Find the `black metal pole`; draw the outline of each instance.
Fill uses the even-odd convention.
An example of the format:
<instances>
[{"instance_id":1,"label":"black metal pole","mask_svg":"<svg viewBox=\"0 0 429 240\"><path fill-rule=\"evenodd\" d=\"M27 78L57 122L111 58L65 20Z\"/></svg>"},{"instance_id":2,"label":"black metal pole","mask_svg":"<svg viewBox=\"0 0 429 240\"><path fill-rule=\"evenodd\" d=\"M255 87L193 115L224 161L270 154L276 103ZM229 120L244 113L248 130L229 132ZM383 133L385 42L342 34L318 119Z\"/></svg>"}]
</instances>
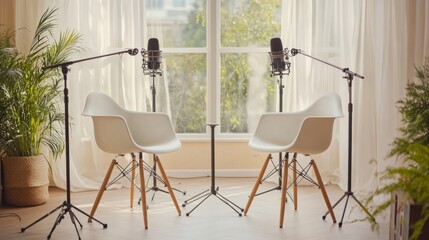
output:
<instances>
[{"instance_id":1,"label":"black metal pole","mask_svg":"<svg viewBox=\"0 0 429 240\"><path fill-rule=\"evenodd\" d=\"M244 209L240 207L236 204L228 199L224 196L219 193L219 187L215 187L215 133L214 129L219 124L206 124L211 127L211 185L210 189L204 191L184 201L181 207L186 207L187 205L200 199L202 199L196 206L186 213L186 216L188 216L198 207L206 200L211 196L214 196L227 205L232 209L241 217Z\"/></svg>"},{"instance_id":2,"label":"black metal pole","mask_svg":"<svg viewBox=\"0 0 429 240\"><path fill-rule=\"evenodd\" d=\"M280 74L279 79L279 112L283 112L283 89L284 87L282 81L282 74ZM278 189L281 189L282 183L282 152L279 152L279 157L278 162L279 160L278 169L278 173L279 177L278 182L279 182Z\"/></svg>"},{"instance_id":3,"label":"black metal pole","mask_svg":"<svg viewBox=\"0 0 429 240\"><path fill-rule=\"evenodd\" d=\"M94 220L99 223L104 227L102 228L107 228L107 224L103 223L71 204L70 165L70 153L69 126L69 101L67 83L67 75L69 71L68 66L76 63L95 59L119 54L128 53L131 55L136 55L138 51L137 49L129 49L122 51L79 60L75 61L70 61L52 65L48 66L42 67L42 70L45 71L49 69L60 67L63 75L64 83L64 91L63 89L64 96L65 136L65 146L66 168L66 200L60 205L54 209L26 227L21 228L21 232L25 232L29 228L49 216L54 212L60 209L61 210L47 238L50 239L54 231L64 218L67 213L70 215L71 221L75 228L77 234L80 240L80 235L76 223L82 228L82 225L71 209L74 209L86 216L91 220Z\"/></svg>"},{"instance_id":4,"label":"black metal pole","mask_svg":"<svg viewBox=\"0 0 429 240\"><path fill-rule=\"evenodd\" d=\"M352 79L349 79L348 82L349 99L348 108L348 188L348 192L351 192L351 188L352 170L352 118L353 112L352 93ZM354 78L351 75L350 78Z\"/></svg>"},{"instance_id":5,"label":"black metal pole","mask_svg":"<svg viewBox=\"0 0 429 240\"><path fill-rule=\"evenodd\" d=\"M69 140L69 111L68 107L69 101L68 95L67 80L67 74L69 70L67 66L62 64L61 69L63 74L64 84L64 94L65 114L65 141L66 161L66 180L67 198L67 203L71 203L71 197L70 188L71 190L70 181L70 161Z\"/></svg>"},{"instance_id":6,"label":"black metal pole","mask_svg":"<svg viewBox=\"0 0 429 240\"><path fill-rule=\"evenodd\" d=\"M155 74L152 74L152 110L154 112L156 112L156 93L155 78ZM157 186L156 169L156 162L155 160L156 156L157 155L153 154L153 173L154 171L153 178L153 188L156 192L158 190Z\"/></svg>"},{"instance_id":7,"label":"black metal pole","mask_svg":"<svg viewBox=\"0 0 429 240\"><path fill-rule=\"evenodd\" d=\"M217 125L213 124L208 125L211 127L211 192L212 194L216 194L215 185L215 139L214 134L215 134L214 130Z\"/></svg>"}]
</instances>

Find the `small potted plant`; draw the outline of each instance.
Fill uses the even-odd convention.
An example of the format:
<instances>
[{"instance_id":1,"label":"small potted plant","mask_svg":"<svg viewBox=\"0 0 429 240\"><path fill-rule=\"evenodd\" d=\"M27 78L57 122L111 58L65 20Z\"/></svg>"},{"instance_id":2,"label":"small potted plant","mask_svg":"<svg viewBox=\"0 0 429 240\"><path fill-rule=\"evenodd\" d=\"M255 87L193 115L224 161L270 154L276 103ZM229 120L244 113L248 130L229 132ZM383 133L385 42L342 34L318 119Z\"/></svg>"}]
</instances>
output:
<instances>
[{"instance_id":1,"label":"small potted plant","mask_svg":"<svg viewBox=\"0 0 429 240\"><path fill-rule=\"evenodd\" d=\"M402 136L395 139L393 143L389 156L396 156L399 160L397 166L387 169L383 177L387 184L376 191L375 195L369 198L368 202L372 200L376 195L385 194L390 194L391 198L374 207L374 216L378 215L390 206L391 208L391 237L395 235L398 240L397 234L403 234L402 239L409 239L413 240L422 239L428 239L429 229L429 137L429 60L427 60L424 66L416 69L416 81L407 84L406 93L406 97L398 102L397 108L402 117L403 125L400 129ZM402 230L395 231L400 228Z\"/></svg>"},{"instance_id":2,"label":"small potted plant","mask_svg":"<svg viewBox=\"0 0 429 240\"><path fill-rule=\"evenodd\" d=\"M58 39L53 36L55 14L59 10L55 8L46 10L40 19L35 32L29 53L20 53L14 46L14 33L5 30L0 36L0 150L2 163L3 199L5 203L17 206L27 206L38 205L46 202L49 196L48 190L49 184L49 157L42 154L44 148L49 149L55 159L61 154L64 148L64 139L63 132L64 116L62 104L62 75L59 69L41 70L43 66L56 64L66 61L73 54L78 53L81 49L78 45L80 35L73 31L67 31L60 33Z\"/></svg>"}]
</instances>

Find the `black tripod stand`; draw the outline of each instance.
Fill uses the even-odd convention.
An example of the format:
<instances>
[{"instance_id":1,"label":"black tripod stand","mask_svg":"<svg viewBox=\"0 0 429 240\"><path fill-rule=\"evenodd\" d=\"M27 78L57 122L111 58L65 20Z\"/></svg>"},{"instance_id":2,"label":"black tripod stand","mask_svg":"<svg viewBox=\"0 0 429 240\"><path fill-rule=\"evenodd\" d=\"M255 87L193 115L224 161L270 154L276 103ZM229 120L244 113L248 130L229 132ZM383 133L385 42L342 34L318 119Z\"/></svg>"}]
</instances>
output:
<instances>
[{"instance_id":1,"label":"black tripod stand","mask_svg":"<svg viewBox=\"0 0 429 240\"><path fill-rule=\"evenodd\" d=\"M152 111L156 113L156 93L155 76L157 75L162 76L161 59L161 52L159 49L159 44L158 39L154 38L150 38L148 42L148 50L142 49L141 52L143 62L142 67L144 75L148 75L152 77L152 84L151 88L152 98ZM162 183L166 188L167 185L163 179L157 174L157 169L156 156L154 153L153 158L153 165L151 168L146 162L142 161L145 165L144 168L149 174L146 184L147 186L152 176L153 185L145 192L153 191L151 200L154 201L155 193L159 191L165 193L169 192L161 189L156 185L158 181ZM171 188L174 190L186 195L186 191L181 191L175 188ZM143 160L142 154L143 153L139 153L139 158ZM139 202L140 205L141 198ZM144 191L144 189L141 190Z\"/></svg>"},{"instance_id":2,"label":"black tripod stand","mask_svg":"<svg viewBox=\"0 0 429 240\"><path fill-rule=\"evenodd\" d=\"M278 185L270 189L256 194L255 196L256 196L270 192L276 190L281 190L282 182L282 171L283 163L282 154L280 151L279 156L279 160L278 165L274 164L274 163L271 157L270 161L274 167L271 171L267 173L263 179L262 178L261 183L263 182L275 174L278 173ZM284 87L283 82L283 75L280 71L278 83L279 85L278 92L279 90L279 112L283 112L283 91Z\"/></svg>"},{"instance_id":3,"label":"black tripod stand","mask_svg":"<svg viewBox=\"0 0 429 240\"><path fill-rule=\"evenodd\" d=\"M365 77L349 70L349 68L341 68L332 64L326 62L311 56L304 53L298 49L292 49L292 55L295 55L299 53L303 55L311 58L331 66L340 70L346 74L343 78L347 79L348 87L348 94L349 98L348 107L348 185L347 190L339 200L333 205L333 209L346 197L346 201L345 203L343 212L342 217L338 225L342 228L343 221L349 198L352 197L355 201L371 219L371 220L375 222L375 218L371 214L359 200L355 197L351 188L352 166L352 114L353 110L352 97L352 82L355 76L362 79ZM329 212L328 210L322 217L324 220L329 213Z\"/></svg>"},{"instance_id":4,"label":"black tripod stand","mask_svg":"<svg viewBox=\"0 0 429 240\"><path fill-rule=\"evenodd\" d=\"M153 186L147 190L146 191L146 192L153 191L153 193L151 199L153 202L155 195L156 191L160 191L168 194L169 192L165 190L161 189L157 186L157 181L159 181L165 186L167 186L165 182L157 173L157 166L156 161L153 161L153 167L151 168L147 166L146 165L145 170L149 172L149 176L146 185L148 185L148 182L152 176ZM151 88L152 98L152 111L156 113L156 95L155 78L156 74L162 74L162 72L150 71L150 75L152 78L152 84ZM181 193L186 196L186 191L182 191L175 188L172 188L173 190ZM142 153L139 153L139 158L142 159ZM155 159L156 155L153 155L153 159ZM138 202L140 203L141 198ZM144 161L143 162L146 164Z\"/></svg>"},{"instance_id":5,"label":"black tripod stand","mask_svg":"<svg viewBox=\"0 0 429 240\"><path fill-rule=\"evenodd\" d=\"M283 112L283 92L284 88L283 81L283 75L289 75L290 71L289 53L288 48L282 49L280 39L277 39L278 41L277 43L280 47L279 52L275 51L269 52L271 61L271 77L279 75L279 79L278 82L279 86L278 90L279 96L279 112ZM255 194L256 196L270 192L276 190L281 190L282 182L282 173L283 163L287 159L282 157L283 154L280 152L278 156L278 163L276 166L271 157L270 162L272 163L273 167L261 180L260 184L272 176L277 173L278 175L278 185L268 190ZM292 198L289 192L286 193L292 200ZM272 38L271 45L273 45L273 40L277 40ZM289 165L285 167L290 167ZM292 170L296 172L293 168Z\"/></svg>"},{"instance_id":6,"label":"black tripod stand","mask_svg":"<svg viewBox=\"0 0 429 240\"><path fill-rule=\"evenodd\" d=\"M216 197L231 208L232 209L241 217L244 210L234 203L219 193L219 187L215 187L215 150L214 146L215 142L214 135L214 131L215 127L219 124L206 124L211 127L211 188L204 191L196 195L185 201L182 205L182 207L186 207L187 204L194 202L202 198L203 198L196 206L187 213L186 212L186 216L189 216L191 212L192 212L206 200L212 195ZM240 211L236 210L237 207Z\"/></svg>"},{"instance_id":7,"label":"black tripod stand","mask_svg":"<svg viewBox=\"0 0 429 240\"><path fill-rule=\"evenodd\" d=\"M123 51L99 56L90 58L83 59L75 61L71 61L53 65L44 67L41 69L44 71L54 68L61 67L62 72L64 81L64 93L65 115L65 140L66 162L66 185L67 199L60 205L31 224L27 227L21 228L21 232L25 232L29 228L49 216L56 211L60 209L61 210L47 238L50 239L53 233L56 228L61 222L65 217L67 213L69 213L70 219L74 226L79 239L81 239L76 223L77 222L82 229L82 225L81 223L72 210L76 210L84 215L88 217L89 220L94 220L99 223L104 227L102 228L107 228L107 224L103 223L76 207L71 203L70 180L70 162L69 139L69 117L68 104L69 100L68 95L67 81L68 67L69 66L75 63L94 59L108 56L120 54L127 53L131 55L135 55L138 53L138 49L130 49Z\"/></svg>"},{"instance_id":8,"label":"black tripod stand","mask_svg":"<svg viewBox=\"0 0 429 240\"><path fill-rule=\"evenodd\" d=\"M355 200L355 201L364 211L371 219L371 221L375 222L375 218L371 214L363 205L354 195L351 189L352 163L352 118L353 106L351 98L352 96L351 92L352 88L352 81L355 75L356 76L363 79L363 76L361 76L348 70L348 68L344 68L343 70L346 74L345 79L347 79L348 85L349 98L348 109L348 148L348 180L347 191L345 191L343 195L333 206L334 209L345 197L346 201L344 207L341 219L338 225L342 227L344 217L345 213L348 203L350 197ZM322 217L324 220L329 213L329 212L326 212Z\"/></svg>"}]
</instances>

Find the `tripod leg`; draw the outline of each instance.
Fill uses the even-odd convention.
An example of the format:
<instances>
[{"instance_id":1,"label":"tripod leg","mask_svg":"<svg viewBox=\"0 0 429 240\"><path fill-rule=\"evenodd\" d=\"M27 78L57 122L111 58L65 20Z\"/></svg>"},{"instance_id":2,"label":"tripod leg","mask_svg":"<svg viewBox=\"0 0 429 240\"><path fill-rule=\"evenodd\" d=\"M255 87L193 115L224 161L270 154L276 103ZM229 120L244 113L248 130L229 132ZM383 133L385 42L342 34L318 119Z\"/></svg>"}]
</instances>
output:
<instances>
[{"instance_id":1,"label":"tripod leg","mask_svg":"<svg viewBox=\"0 0 429 240\"><path fill-rule=\"evenodd\" d=\"M106 190L106 187L112 173L114 167L117 162L115 159L113 159L109 167L104 179L99 191L90 213L90 218L88 218L88 222L91 222L97 208L105 190Z\"/></svg>"},{"instance_id":2,"label":"tripod leg","mask_svg":"<svg viewBox=\"0 0 429 240\"><path fill-rule=\"evenodd\" d=\"M200 199L206 195L205 193L210 191L210 189L208 189L184 201L184 204L183 202L182 207L186 207L186 205L196 201Z\"/></svg>"},{"instance_id":3,"label":"tripod leg","mask_svg":"<svg viewBox=\"0 0 429 240\"><path fill-rule=\"evenodd\" d=\"M366 207L364 206L363 205L354 195L351 195L352 197L359 205L364 211L371 219L372 222L375 222L376 221L372 214L368 211Z\"/></svg>"},{"instance_id":4,"label":"tripod leg","mask_svg":"<svg viewBox=\"0 0 429 240\"><path fill-rule=\"evenodd\" d=\"M85 212L71 204L70 205L70 206L82 214L93 220L94 220L100 224L103 225L103 228L107 228L108 225L104 223L103 223L97 219L93 217L92 217Z\"/></svg>"},{"instance_id":5,"label":"tripod leg","mask_svg":"<svg viewBox=\"0 0 429 240\"><path fill-rule=\"evenodd\" d=\"M162 165L161 161L159 159L157 155L155 159L157 163L162 176L165 182L169 193L173 201L177 211L180 217L181 214L181 211L177 201L174 193L171 187L170 183Z\"/></svg>"},{"instance_id":6,"label":"tripod leg","mask_svg":"<svg viewBox=\"0 0 429 240\"><path fill-rule=\"evenodd\" d=\"M143 164L143 159L139 159L139 170L140 174L141 190L142 208L144 223L145 229L148 229L147 209L147 205L146 198L144 175Z\"/></svg>"},{"instance_id":7,"label":"tripod leg","mask_svg":"<svg viewBox=\"0 0 429 240\"><path fill-rule=\"evenodd\" d=\"M52 234L56 228L61 222L64 218L65 213L66 215L66 209L65 211L66 206L66 202L64 202L62 206L62 208L49 234L47 237L47 239L50 239Z\"/></svg>"},{"instance_id":8,"label":"tripod leg","mask_svg":"<svg viewBox=\"0 0 429 240\"><path fill-rule=\"evenodd\" d=\"M345 204L342 215L341 220L338 225L340 226L338 227L342 227L343 221L345 214L349 199L350 195L348 193L347 196Z\"/></svg>"},{"instance_id":9,"label":"tripod leg","mask_svg":"<svg viewBox=\"0 0 429 240\"><path fill-rule=\"evenodd\" d=\"M318 169L316 164L314 160L312 158L311 162L315 174L320 188L325 202L332 219L335 224L336 222L336 218L328 196L321 177Z\"/></svg>"},{"instance_id":10,"label":"tripod leg","mask_svg":"<svg viewBox=\"0 0 429 240\"><path fill-rule=\"evenodd\" d=\"M21 232L24 232L29 228L37 223L41 221L52 214L53 213L62 207L64 206L62 205L60 205L54 209L37 220L28 226L23 228L21 228Z\"/></svg>"},{"instance_id":11,"label":"tripod leg","mask_svg":"<svg viewBox=\"0 0 429 240\"><path fill-rule=\"evenodd\" d=\"M186 216L188 216L199 206L213 194L210 192L208 193L207 193L201 197L205 197L204 199L199 202L196 206L187 213L186 212Z\"/></svg>"},{"instance_id":12,"label":"tripod leg","mask_svg":"<svg viewBox=\"0 0 429 240\"><path fill-rule=\"evenodd\" d=\"M78 236L78 239L82 239L80 237L79 231L77 227L75 219L76 219L82 229L82 226L78 219L77 218L71 210L72 209L67 210L69 211L69 214L71 221L75 228L76 232Z\"/></svg>"},{"instance_id":13,"label":"tripod leg","mask_svg":"<svg viewBox=\"0 0 429 240\"><path fill-rule=\"evenodd\" d=\"M72 220L72 222L76 220L82 230L82 226L83 227L81 223L74 213L73 213L71 208L70 207L68 211ZM75 223L72 224L76 225Z\"/></svg>"},{"instance_id":14,"label":"tripod leg","mask_svg":"<svg viewBox=\"0 0 429 240\"><path fill-rule=\"evenodd\" d=\"M343 196L333 205L332 206L333 210L342 200L343 198L347 196L346 192L344 195L343 193ZM329 209L322 217L323 220L327 219L326 218L326 216L330 214Z\"/></svg>"},{"instance_id":15,"label":"tripod leg","mask_svg":"<svg viewBox=\"0 0 429 240\"><path fill-rule=\"evenodd\" d=\"M232 209L237 213L240 218L242 215L236 208L238 208L238 209L242 211L245 210L241 208L233 202L222 195L220 193L216 192L216 194L214 194L217 198L228 206ZM237 207L235 208L233 207Z\"/></svg>"},{"instance_id":16,"label":"tripod leg","mask_svg":"<svg viewBox=\"0 0 429 240\"><path fill-rule=\"evenodd\" d=\"M261 169L259 174L258 179L257 179L250 196L244 211L244 215L246 215L249 209L255 195L260 184L262 178L265 172L270 159L271 159L271 154L268 154L268 155Z\"/></svg>"},{"instance_id":17,"label":"tripod leg","mask_svg":"<svg viewBox=\"0 0 429 240\"><path fill-rule=\"evenodd\" d=\"M298 199L297 201L298 196L297 185L297 167L296 169L297 158L296 160L297 153L294 153L292 161L293 173L293 184L294 202L294 209L297 210L298 204ZM287 168L287 165L286 166Z\"/></svg>"},{"instance_id":18,"label":"tripod leg","mask_svg":"<svg viewBox=\"0 0 429 240\"><path fill-rule=\"evenodd\" d=\"M279 227L282 228L283 226L285 209L286 199L287 184L288 174L288 153L286 153L285 159L286 159L284 167L283 179L282 181L281 200L280 216L279 223Z\"/></svg>"},{"instance_id":19,"label":"tripod leg","mask_svg":"<svg viewBox=\"0 0 429 240\"><path fill-rule=\"evenodd\" d=\"M135 156L136 155L132 154L132 163L131 180L130 178L131 183L130 190L130 208L133 208L134 193L135 179L135 171L136 165Z\"/></svg>"}]
</instances>

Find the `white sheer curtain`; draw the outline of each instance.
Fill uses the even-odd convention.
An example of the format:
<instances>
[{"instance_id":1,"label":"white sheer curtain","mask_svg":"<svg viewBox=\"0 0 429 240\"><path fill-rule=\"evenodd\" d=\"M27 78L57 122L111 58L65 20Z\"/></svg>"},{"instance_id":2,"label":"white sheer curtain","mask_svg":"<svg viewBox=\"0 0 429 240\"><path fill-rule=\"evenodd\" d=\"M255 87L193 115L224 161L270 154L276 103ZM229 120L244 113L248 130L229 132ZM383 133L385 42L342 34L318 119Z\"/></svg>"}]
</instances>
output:
<instances>
[{"instance_id":1,"label":"white sheer curtain","mask_svg":"<svg viewBox=\"0 0 429 240\"><path fill-rule=\"evenodd\" d=\"M340 1L284 0L282 38L287 46L302 49L307 54L341 67L348 67L352 70L365 76L365 79L355 78L352 83L353 122L352 157L352 191L366 193L378 187L380 175L395 159L386 159L389 145L398 134L397 129L402 125L394 103L404 96L404 91L407 81L412 80L414 76L414 65L421 66L425 57L429 56L428 44L429 12L427 3L423 0L405 1L372 1L368 0ZM337 69L301 55L291 58L292 70L286 82L284 103L287 109L296 110L307 106L321 95L331 92L337 92L342 98L345 117L338 121L337 130L330 149L321 156L316 157L325 178L339 184L343 189L347 189L348 143L348 86L343 73Z\"/></svg>"},{"instance_id":2,"label":"white sheer curtain","mask_svg":"<svg viewBox=\"0 0 429 240\"><path fill-rule=\"evenodd\" d=\"M81 116L86 97L90 92L97 91L104 92L111 96L121 105L128 109L146 111L147 91L146 80L141 68L141 55L132 56L125 54L111 56L73 64L68 75L69 103L69 114L71 118L70 139L70 167L72 191L92 189L98 189L110 161L115 155L107 154L98 149L93 138L92 119ZM82 45L86 51L80 56L75 56L73 60L88 58L122 51L128 48L139 48L143 45L145 33L143 10L144 1L135 0L131 1L98 0L84 1L40 0L38 1L17 1L17 15L19 19L24 19L22 26L30 26L23 23L34 23L47 7L58 7L57 21L59 30L68 29L73 29L82 34ZM53 174L53 183L62 188L66 187L66 182L65 154L56 162ZM38 17L26 18L28 12L34 13L34 9L38 10ZM120 156L119 161L130 161Z\"/></svg>"},{"instance_id":3,"label":"white sheer curtain","mask_svg":"<svg viewBox=\"0 0 429 240\"><path fill-rule=\"evenodd\" d=\"M406 83L414 78L414 66L421 66L425 57L429 56L429 4L423 0L374 1L370 0L343 1L339 0L283 0L283 15L282 40L285 47L302 49L307 54L341 67L346 67L365 76L363 80L355 78L352 85L353 121L353 190L359 193L375 188L378 184L378 174L393 163L394 159L386 160L386 155L401 123L394 103L403 97ZM149 80L141 73L141 55L134 56L124 55L83 62L72 65L68 78L70 115L72 119L71 136L71 162L72 190L96 189L112 156L99 151L93 140L91 119L81 116L86 96L93 91L104 91L126 108L147 111L147 101L151 99ZM83 35L83 41L86 51L79 59L123 50L127 48L140 48L146 46L147 38L144 15L144 1L134 0L125 1L105 0L76 1L50 0L29 1L19 0L16 5L17 27L34 26L34 9L38 10L38 17L49 6L59 7L59 29L75 29ZM284 111L294 111L307 106L320 96L330 92L337 92L342 98L345 117L337 121L335 134L330 150L315 158L326 181L337 183L345 190L347 186L347 153L348 121L347 111L348 95L347 82L342 71L302 55L291 58L292 68L290 76L285 76ZM55 185L65 187L65 156L57 161L54 177ZM154 32L151 37L162 38Z\"/></svg>"}]
</instances>

